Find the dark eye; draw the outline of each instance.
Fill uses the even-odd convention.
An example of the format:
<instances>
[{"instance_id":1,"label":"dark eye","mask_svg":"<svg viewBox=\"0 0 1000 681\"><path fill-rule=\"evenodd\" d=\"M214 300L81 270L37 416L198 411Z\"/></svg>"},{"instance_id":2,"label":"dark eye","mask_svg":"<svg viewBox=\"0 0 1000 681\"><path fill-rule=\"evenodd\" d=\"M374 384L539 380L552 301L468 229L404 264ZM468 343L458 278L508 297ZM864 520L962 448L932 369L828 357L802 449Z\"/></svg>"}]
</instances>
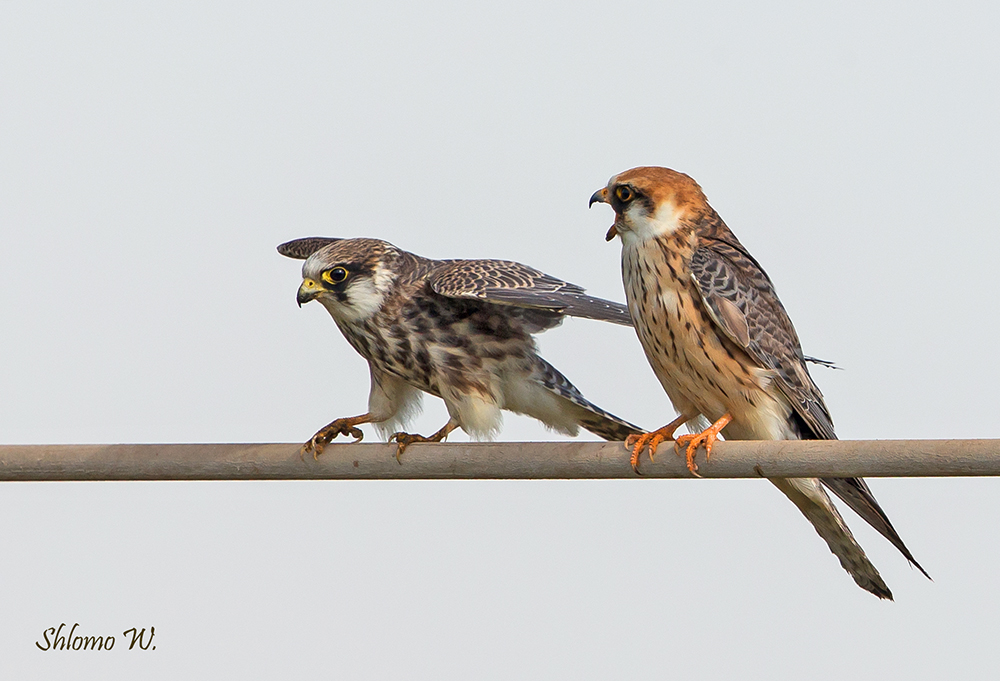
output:
<instances>
[{"instance_id":1,"label":"dark eye","mask_svg":"<svg viewBox=\"0 0 1000 681\"><path fill-rule=\"evenodd\" d=\"M322 278L329 283L334 284L339 284L346 280L349 274L346 268L342 267L335 267L322 273Z\"/></svg>"},{"instance_id":2,"label":"dark eye","mask_svg":"<svg viewBox=\"0 0 1000 681\"><path fill-rule=\"evenodd\" d=\"M634 192L630 187L626 186L618 186L615 191L615 195L618 200L624 203L628 202L634 198Z\"/></svg>"}]
</instances>

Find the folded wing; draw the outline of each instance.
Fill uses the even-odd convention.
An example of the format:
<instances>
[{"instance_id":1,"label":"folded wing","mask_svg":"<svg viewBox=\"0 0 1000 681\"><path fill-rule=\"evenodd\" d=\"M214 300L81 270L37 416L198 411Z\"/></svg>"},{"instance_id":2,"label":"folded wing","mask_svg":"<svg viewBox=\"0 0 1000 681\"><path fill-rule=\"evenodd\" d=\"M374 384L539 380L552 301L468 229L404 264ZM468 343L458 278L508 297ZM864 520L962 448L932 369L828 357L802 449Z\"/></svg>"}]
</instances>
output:
<instances>
[{"instance_id":1,"label":"folded wing","mask_svg":"<svg viewBox=\"0 0 1000 681\"><path fill-rule=\"evenodd\" d=\"M728 338L746 352L759 366L773 371L776 383L805 427L801 435L802 439L836 439L833 422L820 392L808 373L797 335L766 274L755 260L737 244L719 240L707 240L706 245L696 251L692 259L692 275L713 321ZM822 482L887 539L924 575L930 577L914 558L875 499L864 480L853 478L823 478Z\"/></svg>"}]
</instances>

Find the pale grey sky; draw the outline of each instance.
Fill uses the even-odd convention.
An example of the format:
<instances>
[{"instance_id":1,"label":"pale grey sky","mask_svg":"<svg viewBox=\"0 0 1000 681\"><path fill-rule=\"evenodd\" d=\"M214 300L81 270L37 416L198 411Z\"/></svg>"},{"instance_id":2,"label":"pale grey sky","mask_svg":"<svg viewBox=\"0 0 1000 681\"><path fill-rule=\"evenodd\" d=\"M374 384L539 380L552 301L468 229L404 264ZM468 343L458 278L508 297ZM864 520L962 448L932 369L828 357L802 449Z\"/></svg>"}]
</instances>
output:
<instances>
[{"instance_id":1,"label":"pale grey sky","mask_svg":"<svg viewBox=\"0 0 1000 681\"><path fill-rule=\"evenodd\" d=\"M295 306L300 264L277 256L274 245L299 235L376 236L426 256L515 258L620 301L619 245L603 242L612 211L586 201L613 174L640 164L665 165L689 173L773 279L809 354L837 361L844 371L814 370L842 438L998 437L996 274L1000 141L999 10L994 3L838 3L816 8L792 2L426 4L201 2L146 4L13 2L0 5L0 409L0 441L10 443L301 441L334 417L358 413L367 402L367 369L319 305ZM794 507L764 481L421 482L0 484L0 668L6 678L260 678L317 676L341 679L680 678L975 678L997 668L1000 481L977 480L872 480L872 488L912 551L936 580L929 583L857 517L847 518L898 599L883 603L857 588ZM573 319L540 338L544 354L596 403L651 428L674 418L631 330ZM156 626L155 652L41 653L33 643L62 621L92 635ZM508 415L502 439L555 439L533 421ZM415 432L437 430L446 412L429 398Z\"/></svg>"}]
</instances>

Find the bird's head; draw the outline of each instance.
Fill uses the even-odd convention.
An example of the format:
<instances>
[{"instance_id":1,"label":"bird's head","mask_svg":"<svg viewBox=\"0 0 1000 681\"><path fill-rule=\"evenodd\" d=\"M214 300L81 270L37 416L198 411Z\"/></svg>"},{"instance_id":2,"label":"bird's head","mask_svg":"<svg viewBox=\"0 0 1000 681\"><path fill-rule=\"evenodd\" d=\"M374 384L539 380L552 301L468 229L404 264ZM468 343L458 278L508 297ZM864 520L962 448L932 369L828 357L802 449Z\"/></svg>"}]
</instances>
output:
<instances>
[{"instance_id":1,"label":"bird's head","mask_svg":"<svg viewBox=\"0 0 1000 681\"><path fill-rule=\"evenodd\" d=\"M312 253L305 261L302 272L303 280L296 297L299 306L315 299L322 303L335 319L348 322L356 322L371 317L381 308L396 278L392 265L400 251L387 242L375 239L360 238L339 240Z\"/></svg>"},{"instance_id":2,"label":"bird's head","mask_svg":"<svg viewBox=\"0 0 1000 681\"><path fill-rule=\"evenodd\" d=\"M617 235L621 237L624 243L641 243L653 238L669 235L690 220L697 218L707 207L707 200L699 185L687 175L670 169L659 167L638 167L613 176L605 187L594 193L590 200L590 206L597 202L611 205L615 212L615 221L605 236L608 242Z\"/></svg>"}]
</instances>

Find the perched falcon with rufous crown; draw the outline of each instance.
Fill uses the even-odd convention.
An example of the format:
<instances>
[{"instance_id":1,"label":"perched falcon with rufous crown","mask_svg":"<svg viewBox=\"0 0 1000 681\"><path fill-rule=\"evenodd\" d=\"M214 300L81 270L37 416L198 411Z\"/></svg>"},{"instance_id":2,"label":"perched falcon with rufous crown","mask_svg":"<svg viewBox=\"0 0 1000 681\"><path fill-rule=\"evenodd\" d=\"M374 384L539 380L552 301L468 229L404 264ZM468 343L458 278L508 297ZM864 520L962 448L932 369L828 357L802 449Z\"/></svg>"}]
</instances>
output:
<instances>
[{"instance_id":1,"label":"perched falcon with rufous crown","mask_svg":"<svg viewBox=\"0 0 1000 681\"><path fill-rule=\"evenodd\" d=\"M369 363L371 380L368 411L362 415L336 419L316 433L302 448L316 457L339 434L362 438L358 424L372 423L397 444L397 459L411 442L441 442L457 427L479 438L489 438L501 428L501 409L534 417L558 432L576 436L580 426L607 440L620 441L643 430L591 404L567 378L538 355L533 334L558 326L566 315L631 325L626 306L586 295L582 288L516 262L497 260L432 260L415 255L379 239L311 237L293 240L277 247L282 256L305 260L297 300L300 305L316 299L326 308L347 340ZM424 392L444 399L450 418L440 430L429 437L394 431L416 413Z\"/></svg>"},{"instance_id":2,"label":"perched falcon with rufous crown","mask_svg":"<svg viewBox=\"0 0 1000 681\"><path fill-rule=\"evenodd\" d=\"M627 438L635 468L643 449L652 457L661 441L671 440L681 424L712 422L707 429L677 437L674 447L684 450L689 470L696 475L695 453L703 444L707 459L717 438L757 440L836 439L833 423L822 395L809 374L797 334L766 273L708 203L700 186L686 174L660 167L638 167L616 175L589 200L612 205L616 220L607 233L607 241L618 235L622 243L622 273L628 308L645 354L679 416L661 429ZM774 478L770 480L801 510L859 586L881 598L892 599L891 592L846 525L824 488L830 489L894 545L923 575L929 576L909 552L862 478Z\"/></svg>"}]
</instances>

